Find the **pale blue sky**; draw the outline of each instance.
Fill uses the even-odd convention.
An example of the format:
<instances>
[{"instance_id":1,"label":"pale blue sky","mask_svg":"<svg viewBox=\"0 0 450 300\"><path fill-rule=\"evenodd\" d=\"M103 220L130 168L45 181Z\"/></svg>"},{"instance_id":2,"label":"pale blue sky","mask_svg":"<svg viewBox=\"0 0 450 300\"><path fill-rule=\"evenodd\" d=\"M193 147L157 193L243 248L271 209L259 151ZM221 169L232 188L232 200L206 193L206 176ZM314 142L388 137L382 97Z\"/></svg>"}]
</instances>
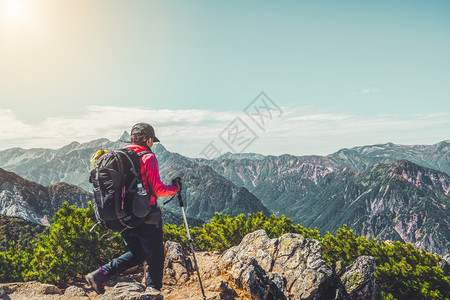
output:
<instances>
[{"instance_id":1,"label":"pale blue sky","mask_svg":"<svg viewBox=\"0 0 450 300\"><path fill-rule=\"evenodd\" d=\"M312 137L298 136L297 147L287 138L264 152L303 154L326 154L344 147L385 142L427 144L450 138L450 1L203 1L35 0L0 0L0 98L3 133L0 137L0 148L38 146L39 139L54 147L63 146L63 136L71 135L82 141L102 135L112 138L120 133L124 121L117 120L117 126L111 132L88 125L94 131L87 135L76 131L77 122L87 122L93 106L123 107L124 111L155 110L160 117L163 109L168 114L188 114L192 110L238 115L261 91L265 91L284 111L316 115L345 116L345 128L358 127L363 120L373 120L374 128L354 134L348 131L332 132L338 126L323 122L323 132ZM216 133L204 134L208 140L216 137L230 119L226 118L220 122L214 119L191 119L192 124L219 123ZM168 143L176 152L196 156L206 141L200 140L185 153L183 146L175 141ZM13 137L21 134L21 130L41 134L40 138L28 143ZM149 116L148 122L159 124L163 133L176 129L169 123ZM14 123L14 135L7 133L6 119ZM391 122L403 124L403 129L384 127ZM408 121L419 127L408 131ZM56 121L61 130L49 130ZM306 124L291 123L293 130ZM204 129L194 126L195 134ZM63 126L71 122L70 130ZM260 147L248 150L259 152ZM124 113L122 118L132 118Z\"/></svg>"}]
</instances>

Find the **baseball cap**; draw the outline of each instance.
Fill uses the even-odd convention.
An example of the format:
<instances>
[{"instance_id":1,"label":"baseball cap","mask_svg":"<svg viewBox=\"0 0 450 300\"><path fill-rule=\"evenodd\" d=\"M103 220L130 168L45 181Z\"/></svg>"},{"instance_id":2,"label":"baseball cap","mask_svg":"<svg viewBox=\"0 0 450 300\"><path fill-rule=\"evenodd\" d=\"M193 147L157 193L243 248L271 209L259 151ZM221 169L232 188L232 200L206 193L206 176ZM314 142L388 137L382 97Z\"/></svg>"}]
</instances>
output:
<instances>
[{"instance_id":1,"label":"baseball cap","mask_svg":"<svg viewBox=\"0 0 450 300\"><path fill-rule=\"evenodd\" d=\"M131 131L131 135L141 136L150 137L154 138L154 142L160 142L160 140L155 136L155 132L154 129L150 124L146 123L138 123L133 126Z\"/></svg>"}]
</instances>

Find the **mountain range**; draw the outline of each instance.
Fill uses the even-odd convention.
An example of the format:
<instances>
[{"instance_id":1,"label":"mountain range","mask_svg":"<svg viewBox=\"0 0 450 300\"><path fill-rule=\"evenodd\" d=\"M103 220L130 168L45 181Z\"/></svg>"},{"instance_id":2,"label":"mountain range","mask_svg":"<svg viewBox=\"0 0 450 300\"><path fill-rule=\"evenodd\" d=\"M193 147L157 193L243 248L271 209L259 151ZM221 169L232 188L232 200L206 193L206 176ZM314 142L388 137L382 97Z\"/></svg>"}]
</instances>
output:
<instances>
[{"instance_id":1,"label":"mountain range","mask_svg":"<svg viewBox=\"0 0 450 300\"><path fill-rule=\"evenodd\" d=\"M190 160L178 154L167 151L163 146L158 144L152 148L159 161L161 179L168 184L173 178L179 176L183 178L183 183L185 187L182 192L183 199L187 202L186 212L193 222L192 224L200 224L211 219L216 212L220 212L234 215L256 211L261 211L268 215L269 211L262 205L260 201L244 187L238 187L230 181L219 175L209 167ZM60 149L55 150L49 149L33 149L27 150L16 148L0 151L0 166L18 174L22 177L40 183L42 189L49 184L51 189L53 182L64 181L82 188L89 192L92 188L88 180L90 167L90 156L100 149L107 149L112 150L124 147L131 138L126 131L118 141L112 142L106 139L101 139L82 144L74 142ZM25 205L19 206L20 201L14 201L15 205L11 205L12 201L7 202L1 201L8 209L0 210L3 214L20 217L43 224L42 216L36 217L34 212L30 211L30 218L25 217L27 212L21 213L17 212ZM173 201L164 208L173 214L166 215L171 222L176 223L175 219L182 221L177 201ZM69 201L69 204L79 204ZM16 190L21 190L20 186Z\"/></svg>"},{"instance_id":2,"label":"mountain range","mask_svg":"<svg viewBox=\"0 0 450 300\"><path fill-rule=\"evenodd\" d=\"M391 144L361 147L325 156L295 156L289 155L257 157L253 155L249 157L228 155L212 160L199 160L236 184L248 188L272 213L285 215L297 223L310 228L317 227L322 234L328 231L333 233L345 223L358 235L383 240L395 240L414 243L417 247L436 253L446 253L450 251L450 209L450 180L448 174L413 163L407 160L395 160L401 157L398 149L421 149L415 152L409 151L404 156L419 161L434 158L425 165L434 164L448 170L449 166L448 153L448 143L443 142L432 146L400 146ZM442 155L428 153L422 149L430 149ZM348 168L350 163L361 172ZM351 156L355 153L362 153L357 155L358 160ZM380 160L388 162L380 164ZM381 151L385 146L386 152Z\"/></svg>"},{"instance_id":3,"label":"mountain range","mask_svg":"<svg viewBox=\"0 0 450 300\"><path fill-rule=\"evenodd\" d=\"M161 177L166 184L178 175L183 178L184 187L182 195L187 203L186 208L187 215L194 220L208 221L216 211L233 215L258 211L285 215L305 227L317 227L323 235L327 230L333 233L345 223L358 235L385 240L397 240L414 243L417 247L436 253L446 253L450 251L449 201L450 141L443 141L434 145L418 145L412 146L396 145L392 143L343 149L326 156L295 156L291 155L267 156L256 154L236 154L228 153L212 160L190 158L168 151L158 143L152 148L159 161ZM88 181L90 155L100 149L115 149L123 147L130 136L126 132L118 141L114 142L104 139L82 144L74 142L58 150L44 149L33 149L27 150L16 148L0 151L0 167L16 173L25 178L48 186L60 181L65 181L89 191L91 187ZM176 200L166 206L166 211L174 212L172 217L180 219Z\"/></svg>"},{"instance_id":4,"label":"mountain range","mask_svg":"<svg viewBox=\"0 0 450 300\"><path fill-rule=\"evenodd\" d=\"M290 157L299 159L305 162L317 163L335 168L342 168L347 167L357 171L364 171L366 168L379 163L391 163L400 160L407 160L422 166L440 171L450 175L450 140L446 140L432 145L400 145L389 143L355 147L349 149L345 148L331 154L324 156L304 156L282 155L281 157ZM260 160L272 157L253 153L232 153L228 152L218 157L216 160L221 161L228 159L234 160L243 159Z\"/></svg>"}]
</instances>

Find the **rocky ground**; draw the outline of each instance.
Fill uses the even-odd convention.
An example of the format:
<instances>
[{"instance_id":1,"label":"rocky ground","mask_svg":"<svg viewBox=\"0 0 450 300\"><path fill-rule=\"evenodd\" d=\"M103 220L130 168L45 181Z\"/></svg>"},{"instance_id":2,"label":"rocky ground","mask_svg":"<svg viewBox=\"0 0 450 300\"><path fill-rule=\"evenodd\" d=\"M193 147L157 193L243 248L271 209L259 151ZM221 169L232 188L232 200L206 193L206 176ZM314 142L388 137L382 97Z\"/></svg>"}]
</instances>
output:
<instances>
[{"instance_id":1,"label":"rocky ground","mask_svg":"<svg viewBox=\"0 0 450 300\"><path fill-rule=\"evenodd\" d=\"M31 299L54 300L64 299L73 300L102 299L105 295L99 295L90 287L86 283L81 277L79 280L72 282L67 287L63 286L59 288L52 285L48 285L37 282L17 283L3 284L4 294L2 300L27 300ZM166 274L164 280L162 291L163 299L170 300L195 299L202 299L202 295L197 275L192 273L184 283L179 283L171 276ZM214 286L215 281L220 282L220 277L208 278L209 273L204 272L207 270L211 270L217 263L220 254L211 252L198 252L196 256L202 276L202 280L205 286L205 292L207 299L220 299L219 295L221 291L219 287ZM143 284L143 267L133 271L133 274L122 275L110 280L105 287L106 295L114 290L116 285L122 283L127 284L129 291L138 284Z\"/></svg>"},{"instance_id":2,"label":"rocky ground","mask_svg":"<svg viewBox=\"0 0 450 300\"><path fill-rule=\"evenodd\" d=\"M206 299L302 299L368 300L374 299L376 288L374 274L376 266L373 257L359 257L354 264L346 268L332 269L321 257L319 242L296 234L287 234L277 239L269 239L266 233L261 230L247 235L238 246L232 248L221 254L216 252L202 252L196 253L206 297ZM192 256L186 254L180 245L172 242L165 242L166 256L162 296L144 290L142 268L137 268L130 273L119 276L110 280L107 285L105 294L99 295L85 283L82 276L75 281L60 287L36 282L0 284L0 300L28 299L59 300L59 299L80 300L96 299L101 300L111 299L126 300L151 299L203 299L197 275L192 266Z\"/></svg>"}]
</instances>

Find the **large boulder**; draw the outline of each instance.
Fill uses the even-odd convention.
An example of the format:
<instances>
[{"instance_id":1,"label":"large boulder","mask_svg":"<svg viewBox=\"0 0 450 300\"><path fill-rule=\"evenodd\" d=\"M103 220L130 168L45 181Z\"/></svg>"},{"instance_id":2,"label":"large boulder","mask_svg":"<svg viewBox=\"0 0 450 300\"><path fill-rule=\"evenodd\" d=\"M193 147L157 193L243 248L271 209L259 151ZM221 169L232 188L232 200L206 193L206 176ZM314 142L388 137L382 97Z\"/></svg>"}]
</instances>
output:
<instances>
[{"instance_id":1,"label":"large boulder","mask_svg":"<svg viewBox=\"0 0 450 300\"><path fill-rule=\"evenodd\" d=\"M132 282L122 282L116 284L113 288L107 291L100 297L95 299L100 300L108 300L112 299L119 300L162 300L163 296L160 293L152 291L148 291L144 285L138 283Z\"/></svg>"},{"instance_id":2,"label":"large boulder","mask_svg":"<svg viewBox=\"0 0 450 300\"><path fill-rule=\"evenodd\" d=\"M165 244L164 280L164 284L171 285L178 284L182 284L188 281L191 269L190 261L185 254L181 245L177 243L170 241L166 241Z\"/></svg>"},{"instance_id":3,"label":"large boulder","mask_svg":"<svg viewBox=\"0 0 450 300\"><path fill-rule=\"evenodd\" d=\"M0 295L3 295L1 299L59 299L63 293L63 291L54 285L48 284L44 284L39 282L33 281L26 282L6 283L2 284L0 291Z\"/></svg>"},{"instance_id":4,"label":"large boulder","mask_svg":"<svg viewBox=\"0 0 450 300\"><path fill-rule=\"evenodd\" d=\"M327 299L332 298L335 292L331 287L333 278L333 269L323 260L320 250L320 245L318 241L304 237L298 234L288 233L276 239L270 239L264 230L259 230L245 236L239 245L231 248L222 254L219 260L219 268L232 284L246 293L248 298L259 299Z\"/></svg>"},{"instance_id":5,"label":"large boulder","mask_svg":"<svg viewBox=\"0 0 450 300\"><path fill-rule=\"evenodd\" d=\"M450 254L446 254L443 258L439 265L439 266L443 271L445 276L450 276Z\"/></svg>"},{"instance_id":6,"label":"large boulder","mask_svg":"<svg viewBox=\"0 0 450 300\"><path fill-rule=\"evenodd\" d=\"M70 286L65 290L64 295L64 297L67 298L88 298L84 289L78 286Z\"/></svg>"},{"instance_id":7,"label":"large boulder","mask_svg":"<svg viewBox=\"0 0 450 300\"><path fill-rule=\"evenodd\" d=\"M345 269L345 273L341 276L341 280L351 300L371 300L375 299L376 289L375 277L374 275L376 267L375 258L368 256L361 256L356 259L353 264L349 266Z\"/></svg>"}]
</instances>

